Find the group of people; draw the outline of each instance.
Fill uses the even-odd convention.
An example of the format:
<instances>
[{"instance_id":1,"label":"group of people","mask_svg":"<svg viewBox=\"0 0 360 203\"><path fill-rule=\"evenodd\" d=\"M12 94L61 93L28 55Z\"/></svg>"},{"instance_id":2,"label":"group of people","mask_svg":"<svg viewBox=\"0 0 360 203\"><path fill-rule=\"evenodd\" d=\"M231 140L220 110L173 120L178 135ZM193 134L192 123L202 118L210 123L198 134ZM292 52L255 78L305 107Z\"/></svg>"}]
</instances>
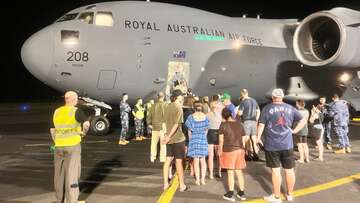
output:
<instances>
[{"instance_id":1,"label":"group of people","mask_svg":"<svg viewBox=\"0 0 360 203\"><path fill-rule=\"evenodd\" d=\"M174 90L171 95L170 102L165 101L165 93L158 92L156 101L147 105L146 110L142 105L142 100L138 99L135 106L132 110L127 102L128 95L123 93L120 109L122 127L119 144L125 145L129 142L126 140L129 124L129 113L132 112L135 122L136 134L136 140L142 140L144 135L144 118L146 117L147 126L151 133L151 142L150 161L154 163L158 156L158 144L160 143L159 161L163 163L163 178L164 190L168 189L173 165L175 166L179 183L179 191L183 192L189 189L184 180L184 165L190 168L191 174L195 179L195 185L206 185L207 170L210 179L214 179L214 158L218 159L218 177L221 177L221 169L227 169L227 191L223 196L224 200L234 201L238 198L245 201L245 178L242 170L246 168L246 157L252 160L258 160L259 148L264 150L267 167L271 168L272 176L272 194L263 198L267 201L276 203L281 202L281 167L285 170L286 190L285 198L289 201L293 200L292 194L295 183L295 175L294 168L295 164L294 145L295 139L299 153L298 163L310 162L307 136L311 134L315 140L319 154L316 160L323 161L323 142L332 151L331 136L326 134L331 125L339 141L334 152L338 154L351 153L348 135L349 113L347 103L334 94L332 103L326 104L326 98L321 96L319 105L313 106L310 114L305 108L305 102L301 100L296 101L296 108L284 102L284 92L280 89L273 89L272 94L272 102L263 107L261 112L256 100L250 97L247 89L241 89L240 94L240 103L237 107L232 103L230 94L226 93L210 97L198 98L190 94L185 95L181 90ZM86 135L90 125L88 118L81 109L76 108L78 97L75 92L70 91L65 94L65 105L55 111L50 132L56 148L54 154L55 169L54 180L57 202L76 202L79 194L79 187L78 182L81 170L81 138ZM238 187L235 192L235 175L237 179Z\"/></svg>"},{"instance_id":2,"label":"group of people","mask_svg":"<svg viewBox=\"0 0 360 203\"><path fill-rule=\"evenodd\" d=\"M207 170L209 179L214 179L214 158L217 157L218 163L218 177L221 177L221 169L227 169L228 180L227 191L222 197L233 202L237 196L241 201L246 199L244 190L245 186L244 176L242 171L246 166L246 160L258 160L259 148L263 148L265 152L266 165L272 169L273 194L264 198L269 202L281 202L280 194L281 178L280 166L284 168L287 187L286 197L289 202L293 200L292 192L295 184L295 177L294 168L295 164L294 143L297 145L299 153L298 163L310 162L307 137L310 133L315 141L319 154L315 160L323 161L323 146L324 140L328 149L332 149L331 142L331 136L323 136L330 122L340 142L334 153L351 153L348 135L348 130L349 116L348 107L345 101L339 99L339 95L334 95L332 104L326 104L325 96L320 98L320 104L312 108L310 114L305 108L304 100L298 100L295 107L283 102L284 92L280 89L274 89L272 93L272 103L267 104L261 112L257 101L250 97L247 89L241 89L240 94L240 104L236 107L231 101L231 96L227 93L212 96L210 100L206 97L201 99L190 95L183 95L182 91L174 90L171 96L171 103L167 104L164 100L164 94L160 92L157 100L150 110L149 115L149 125L153 127L151 146L150 161L155 162L157 155L157 145L160 141L160 162L164 162L163 170L164 184L164 189L169 188L169 179L172 164L174 162L179 180L181 192L189 189L184 180L184 164L190 168L190 174L195 177L195 185L205 185ZM238 190L234 192L235 174L238 181Z\"/></svg>"},{"instance_id":3,"label":"group of people","mask_svg":"<svg viewBox=\"0 0 360 203\"><path fill-rule=\"evenodd\" d=\"M309 150L307 142L307 138L309 134L311 134L315 141L318 152L318 156L315 160L319 161L323 161L324 143L327 149L332 151L336 154L342 154L351 153L351 148L348 136L349 114L349 110L347 102L339 99L339 97L336 93L332 98L333 101L329 104L326 104L326 97L320 97L318 106L313 106L310 113L305 107L305 102L301 100L296 101L296 106L300 113L311 123L313 128L309 129L307 123L302 130L295 135L295 139L297 140L297 144L300 158L298 159L298 163L306 163L310 162L309 154ZM338 145L333 150L331 134L332 129L333 127L333 130L338 139ZM312 133L309 133L310 130Z\"/></svg>"},{"instance_id":4,"label":"group of people","mask_svg":"<svg viewBox=\"0 0 360 203\"><path fill-rule=\"evenodd\" d=\"M154 104L154 100L150 100L149 102L145 104L144 108L143 101L141 98L137 98L136 103L133 109L130 106L127 101L128 99L128 95L129 94L125 93L122 96L121 101L119 107L120 107L120 111L121 129L120 138L118 144L121 145L126 145L130 142L126 139L128 138L129 124L129 113L133 113L132 114L134 118L135 132L135 140L140 141L145 140L146 138L145 134L151 134L151 127L148 126L150 125L145 125L145 120L147 124L148 122L147 120L151 106Z\"/></svg>"}]
</instances>

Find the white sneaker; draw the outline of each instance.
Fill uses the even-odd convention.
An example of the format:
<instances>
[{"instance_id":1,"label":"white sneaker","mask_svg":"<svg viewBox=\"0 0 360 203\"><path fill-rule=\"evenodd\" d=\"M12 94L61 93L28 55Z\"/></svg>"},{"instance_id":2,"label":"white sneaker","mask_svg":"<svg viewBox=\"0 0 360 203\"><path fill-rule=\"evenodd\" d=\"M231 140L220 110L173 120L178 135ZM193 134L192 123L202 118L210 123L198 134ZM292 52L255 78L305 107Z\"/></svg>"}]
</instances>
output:
<instances>
[{"instance_id":1,"label":"white sneaker","mask_svg":"<svg viewBox=\"0 0 360 203\"><path fill-rule=\"evenodd\" d=\"M282 203L282 202L281 198L275 198L274 194L273 194L269 196L265 196L264 199L266 201L270 203Z\"/></svg>"},{"instance_id":2,"label":"white sneaker","mask_svg":"<svg viewBox=\"0 0 360 203\"><path fill-rule=\"evenodd\" d=\"M293 196L291 195L285 194L287 195L285 195L288 202L292 202L293 200Z\"/></svg>"}]
</instances>

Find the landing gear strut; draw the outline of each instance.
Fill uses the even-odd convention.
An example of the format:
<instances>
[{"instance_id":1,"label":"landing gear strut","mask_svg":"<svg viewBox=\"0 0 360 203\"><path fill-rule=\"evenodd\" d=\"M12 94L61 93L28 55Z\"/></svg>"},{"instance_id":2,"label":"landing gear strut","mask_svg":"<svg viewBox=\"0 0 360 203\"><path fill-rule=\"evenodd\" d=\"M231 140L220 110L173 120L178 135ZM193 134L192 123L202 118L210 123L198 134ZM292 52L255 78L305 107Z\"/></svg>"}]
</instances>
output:
<instances>
[{"instance_id":1,"label":"landing gear strut","mask_svg":"<svg viewBox=\"0 0 360 203\"><path fill-rule=\"evenodd\" d=\"M102 136L107 134L110 128L110 123L107 117L108 114L110 110L112 110L111 106L108 105L103 102L101 102L85 97L81 97L82 100L85 101L84 106L85 106L89 109L90 109L91 113L89 113L90 117L90 125L89 134L94 135Z\"/></svg>"}]
</instances>

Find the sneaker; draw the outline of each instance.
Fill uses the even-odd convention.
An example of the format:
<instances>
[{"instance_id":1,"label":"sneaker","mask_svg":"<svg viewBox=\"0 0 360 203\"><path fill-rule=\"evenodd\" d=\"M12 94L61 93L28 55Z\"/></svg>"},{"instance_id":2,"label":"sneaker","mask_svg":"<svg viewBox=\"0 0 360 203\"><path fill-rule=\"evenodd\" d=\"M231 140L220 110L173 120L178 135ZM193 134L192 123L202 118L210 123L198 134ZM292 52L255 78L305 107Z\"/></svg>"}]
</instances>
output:
<instances>
[{"instance_id":1,"label":"sneaker","mask_svg":"<svg viewBox=\"0 0 360 203\"><path fill-rule=\"evenodd\" d=\"M292 195L288 194L284 195L286 196L286 200L289 202L292 202L294 198L293 197Z\"/></svg>"},{"instance_id":2,"label":"sneaker","mask_svg":"<svg viewBox=\"0 0 360 203\"><path fill-rule=\"evenodd\" d=\"M142 138L139 136L134 139L137 141L142 141Z\"/></svg>"},{"instance_id":3,"label":"sneaker","mask_svg":"<svg viewBox=\"0 0 360 203\"><path fill-rule=\"evenodd\" d=\"M236 197L243 201L247 199L244 193L244 191L238 191Z\"/></svg>"},{"instance_id":4,"label":"sneaker","mask_svg":"<svg viewBox=\"0 0 360 203\"><path fill-rule=\"evenodd\" d=\"M127 145L127 143L122 140L121 140L117 143L120 145Z\"/></svg>"},{"instance_id":5,"label":"sneaker","mask_svg":"<svg viewBox=\"0 0 360 203\"><path fill-rule=\"evenodd\" d=\"M148 139L144 136L141 136L139 137L143 140L144 140Z\"/></svg>"},{"instance_id":6,"label":"sneaker","mask_svg":"<svg viewBox=\"0 0 360 203\"><path fill-rule=\"evenodd\" d=\"M123 141L128 144L129 143L131 142L124 139Z\"/></svg>"},{"instance_id":7,"label":"sneaker","mask_svg":"<svg viewBox=\"0 0 360 203\"><path fill-rule=\"evenodd\" d=\"M151 163L154 163L155 161L155 159L154 158L150 158Z\"/></svg>"},{"instance_id":8,"label":"sneaker","mask_svg":"<svg viewBox=\"0 0 360 203\"><path fill-rule=\"evenodd\" d=\"M234 191L229 191L223 195L223 199L226 200L230 201L235 202L235 198L233 192Z\"/></svg>"},{"instance_id":9,"label":"sneaker","mask_svg":"<svg viewBox=\"0 0 360 203\"><path fill-rule=\"evenodd\" d=\"M326 148L329 150L332 150L332 145L330 144L326 144Z\"/></svg>"},{"instance_id":10,"label":"sneaker","mask_svg":"<svg viewBox=\"0 0 360 203\"><path fill-rule=\"evenodd\" d=\"M321 159L318 157L312 160L314 161L318 161L323 162L323 159Z\"/></svg>"},{"instance_id":11,"label":"sneaker","mask_svg":"<svg viewBox=\"0 0 360 203\"><path fill-rule=\"evenodd\" d=\"M339 149L334 151L335 154L346 154L345 148L341 148Z\"/></svg>"},{"instance_id":12,"label":"sneaker","mask_svg":"<svg viewBox=\"0 0 360 203\"><path fill-rule=\"evenodd\" d=\"M351 153L351 148L349 147L346 148L346 153Z\"/></svg>"},{"instance_id":13,"label":"sneaker","mask_svg":"<svg viewBox=\"0 0 360 203\"><path fill-rule=\"evenodd\" d=\"M278 198L276 198L273 194L269 196L265 196L264 199L266 201L270 203L282 203L282 201L280 197Z\"/></svg>"}]
</instances>

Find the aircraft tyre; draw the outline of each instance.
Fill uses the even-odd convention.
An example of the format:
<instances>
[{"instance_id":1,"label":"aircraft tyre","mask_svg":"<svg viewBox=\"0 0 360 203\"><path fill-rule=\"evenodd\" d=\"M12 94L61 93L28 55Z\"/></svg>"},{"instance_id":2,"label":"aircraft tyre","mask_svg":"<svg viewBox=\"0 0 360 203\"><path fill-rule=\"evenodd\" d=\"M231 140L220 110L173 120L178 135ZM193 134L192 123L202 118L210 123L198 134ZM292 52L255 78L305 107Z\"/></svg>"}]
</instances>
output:
<instances>
[{"instance_id":1,"label":"aircraft tyre","mask_svg":"<svg viewBox=\"0 0 360 203\"><path fill-rule=\"evenodd\" d=\"M90 124L90 134L100 136L106 135L108 132L110 127L110 123L109 121L106 117L102 116L96 116L92 118Z\"/></svg>"}]
</instances>

